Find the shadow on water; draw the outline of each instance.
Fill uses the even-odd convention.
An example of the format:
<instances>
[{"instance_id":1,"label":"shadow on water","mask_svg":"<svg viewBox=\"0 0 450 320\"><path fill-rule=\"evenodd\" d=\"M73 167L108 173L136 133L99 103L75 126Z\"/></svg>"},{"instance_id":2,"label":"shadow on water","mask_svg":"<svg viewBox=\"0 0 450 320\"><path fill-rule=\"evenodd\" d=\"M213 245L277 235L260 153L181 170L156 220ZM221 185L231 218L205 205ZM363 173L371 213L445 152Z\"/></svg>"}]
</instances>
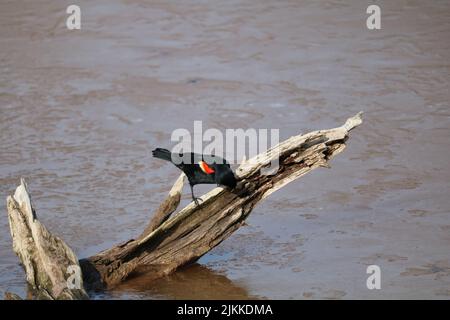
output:
<instances>
[{"instance_id":1,"label":"shadow on water","mask_svg":"<svg viewBox=\"0 0 450 320\"><path fill-rule=\"evenodd\" d=\"M141 275L131 278L122 284L107 293L112 298L133 298L164 299L258 299L258 296L250 295L245 287L241 284L231 280L224 275L199 264L194 264L184 268L173 274L157 280L152 280L145 275Z\"/></svg>"}]
</instances>

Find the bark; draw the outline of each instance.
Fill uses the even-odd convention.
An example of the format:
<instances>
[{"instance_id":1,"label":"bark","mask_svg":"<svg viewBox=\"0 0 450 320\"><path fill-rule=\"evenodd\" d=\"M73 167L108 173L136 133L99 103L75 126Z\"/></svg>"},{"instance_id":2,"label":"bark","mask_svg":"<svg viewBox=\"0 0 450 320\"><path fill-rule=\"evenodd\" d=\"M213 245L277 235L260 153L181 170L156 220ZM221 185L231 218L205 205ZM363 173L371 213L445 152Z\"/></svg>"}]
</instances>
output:
<instances>
[{"instance_id":1,"label":"bark","mask_svg":"<svg viewBox=\"0 0 450 320\"><path fill-rule=\"evenodd\" d=\"M328 161L344 150L349 131L362 123L361 112L353 117L349 118L344 125L333 129L316 131L303 135L294 136L261 154L242 163L235 173L239 183L233 191L218 187L201 197L203 201L197 207L193 202L174 214L179 204L185 179L183 174L178 178L166 199L160 206L147 227L141 235L133 239L80 261L84 279L89 289L112 287L123 281L128 277L145 272L147 278L155 279L170 274L180 267L195 261L219 244L239 228L258 203L280 188L318 167L329 167ZM47 261L36 260L43 265L36 271L27 273L28 283L37 283L33 274L44 274L51 279L57 274L60 281L64 282L63 272L69 263L76 263L76 258L72 251L58 238L51 236L38 221L34 219L48 238L57 239L47 243L41 251L54 253L51 263L55 270L49 270ZM30 222L24 224L20 219L11 220L12 213L19 212L20 205L11 196L8 200L8 208L15 249L26 269L36 270L30 266L30 259L23 254L24 250L16 250L17 243L23 243L28 239L27 245L33 248L38 246L39 237L31 233ZM53 293L49 297L56 298L62 294L69 295L71 291L46 280L45 284L52 283ZM274 161L279 163L278 169L268 176L267 172ZM84 297L85 292L78 292L72 298ZM48 292L48 287L37 282ZM26 227L18 228L21 224ZM18 233L20 237L16 240Z\"/></svg>"}]
</instances>

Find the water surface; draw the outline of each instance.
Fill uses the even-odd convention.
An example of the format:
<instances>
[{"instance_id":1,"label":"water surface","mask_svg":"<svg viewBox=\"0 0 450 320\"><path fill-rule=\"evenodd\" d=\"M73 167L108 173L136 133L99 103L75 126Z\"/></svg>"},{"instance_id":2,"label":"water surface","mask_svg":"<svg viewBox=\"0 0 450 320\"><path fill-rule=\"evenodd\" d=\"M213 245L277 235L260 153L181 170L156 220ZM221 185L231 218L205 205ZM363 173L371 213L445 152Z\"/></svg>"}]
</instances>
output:
<instances>
[{"instance_id":1,"label":"water surface","mask_svg":"<svg viewBox=\"0 0 450 320\"><path fill-rule=\"evenodd\" d=\"M204 128L279 128L281 139L310 130L337 126L360 110L365 110L365 123L353 132L347 149L332 162L332 170L319 169L279 191L256 208L245 226L200 260L198 265L151 284L143 277L131 280L112 291L93 298L138 298L142 299L195 298L351 299L402 298L450 298L450 165L450 86L450 3L446 1L377 1L382 10L382 30L370 31L365 25L367 1L140 1L134 0L78 1L82 11L82 30L70 31L65 28L65 9L72 1L1 1L0 5L0 196L5 200L23 177L27 178L38 216L50 230L64 239L81 259L139 234L179 173L171 165L152 159L150 151L156 146L170 147L170 133L177 128L193 129L193 120L202 120ZM0 295L9 290L25 297L24 274L12 249L4 201L0 223ZM377 263L382 270L382 290L366 289L366 266ZM185 189L184 204L189 201L189 189ZM207 191L210 187L199 187L197 192Z\"/></svg>"}]
</instances>

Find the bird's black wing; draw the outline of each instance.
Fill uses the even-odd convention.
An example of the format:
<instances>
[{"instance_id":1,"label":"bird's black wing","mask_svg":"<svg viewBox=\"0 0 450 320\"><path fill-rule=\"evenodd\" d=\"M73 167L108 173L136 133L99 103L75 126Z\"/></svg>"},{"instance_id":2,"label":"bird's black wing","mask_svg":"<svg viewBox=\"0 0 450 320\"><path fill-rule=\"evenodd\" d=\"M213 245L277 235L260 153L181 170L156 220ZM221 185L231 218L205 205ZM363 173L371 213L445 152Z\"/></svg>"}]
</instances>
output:
<instances>
[{"instance_id":1,"label":"bird's black wing","mask_svg":"<svg viewBox=\"0 0 450 320\"><path fill-rule=\"evenodd\" d=\"M199 163L201 161L205 161L202 155L194 153L190 153L176 154L172 153L172 163L185 173L191 185L200 184L215 184L214 175L212 174L207 174L201 170Z\"/></svg>"},{"instance_id":2,"label":"bird's black wing","mask_svg":"<svg viewBox=\"0 0 450 320\"><path fill-rule=\"evenodd\" d=\"M215 164L219 165L223 165L230 167L226 160L220 157L209 155L203 155L195 153L170 153L170 150L158 148L153 151L153 156L173 163L177 167L185 173L191 185L200 184L216 184L215 174L206 174L200 167L199 162L203 161L211 167L215 168Z\"/></svg>"},{"instance_id":3,"label":"bird's black wing","mask_svg":"<svg viewBox=\"0 0 450 320\"><path fill-rule=\"evenodd\" d=\"M178 167L185 173L191 185L200 184L215 184L215 175L213 174L207 174L201 170L200 166L197 164L184 164L176 166Z\"/></svg>"}]
</instances>

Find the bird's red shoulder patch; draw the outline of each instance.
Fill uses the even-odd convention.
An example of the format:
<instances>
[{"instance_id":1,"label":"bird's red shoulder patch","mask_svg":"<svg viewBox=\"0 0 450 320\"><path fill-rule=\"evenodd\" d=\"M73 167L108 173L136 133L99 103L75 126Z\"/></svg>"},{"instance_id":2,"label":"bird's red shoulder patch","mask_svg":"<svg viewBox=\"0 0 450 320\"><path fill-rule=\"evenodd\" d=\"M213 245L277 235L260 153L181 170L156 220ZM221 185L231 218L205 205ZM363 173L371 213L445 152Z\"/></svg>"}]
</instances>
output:
<instances>
[{"instance_id":1,"label":"bird's red shoulder patch","mask_svg":"<svg viewBox=\"0 0 450 320\"><path fill-rule=\"evenodd\" d=\"M199 161L199 164L200 168L203 172L207 174L211 174L215 172L214 169L213 170L210 166L209 167L207 163L203 161Z\"/></svg>"}]
</instances>

